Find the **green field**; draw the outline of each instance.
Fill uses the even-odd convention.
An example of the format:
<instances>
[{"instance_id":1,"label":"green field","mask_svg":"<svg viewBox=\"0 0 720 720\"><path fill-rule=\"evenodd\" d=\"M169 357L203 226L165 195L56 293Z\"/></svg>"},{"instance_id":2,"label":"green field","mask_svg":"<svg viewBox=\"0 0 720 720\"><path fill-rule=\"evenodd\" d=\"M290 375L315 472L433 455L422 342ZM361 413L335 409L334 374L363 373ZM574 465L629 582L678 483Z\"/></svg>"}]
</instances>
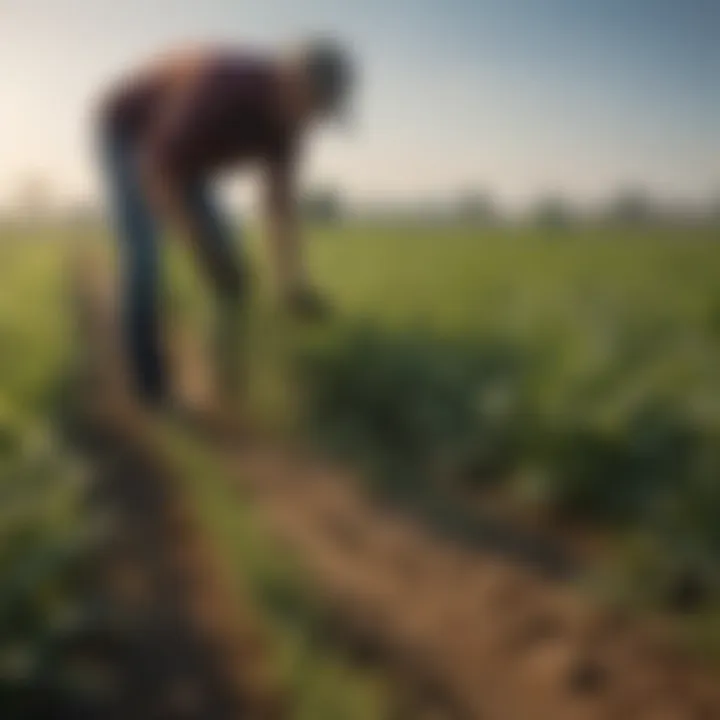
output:
<instances>
[{"instance_id":1,"label":"green field","mask_svg":"<svg viewBox=\"0 0 720 720\"><path fill-rule=\"evenodd\" d=\"M645 574L644 587L660 597L677 573L693 572L718 597L716 568L720 553L720 299L720 232L710 229L584 229L556 231L354 227L312 231L309 251L314 278L335 304L336 316L326 328L309 331L289 325L268 298L266 264L257 242L250 245L260 279L248 340L252 362L252 404L259 419L302 433L366 467L369 481L384 489L423 489L444 474L456 476L472 490L498 487L518 504L539 508L550 517L567 517L621 540ZM63 572L71 562L81 515L73 500L80 473L78 461L63 444L62 427L75 354L64 261L67 248L59 234L31 239L16 231L0 241L0 491L24 510L0 514L2 538L33 537L33 542L4 542L0 562L4 593L17 569L61 546L65 550L31 583L18 579L15 604L36 596L59 598L58 608L67 606ZM210 312L185 259L173 260L168 291L171 313L202 333ZM0 691L15 692L32 674L13 665L18 654L0 654ZM55 624L44 605L20 643L40 643ZM10 636L11 610L0 616L0 632ZM234 536L225 519L219 532L231 544ZM238 547L228 547L228 555L246 557ZM328 717L355 717L328 710ZM40 592L45 581L58 590Z\"/></svg>"},{"instance_id":2,"label":"green field","mask_svg":"<svg viewBox=\"0 0 720 720\"><path fill-rule=\"evenodd\" d=\"M341 315L334 341L313 353L317 364L312 395L323 427L335 435L330 440L383 475L385 485L401 479L418 484L429 467L458 474L481 486L499 483L518 502L614 533L633 549L632 571L649 594L660 594L676 573L698 575L717 589L716 569L720 548L717 519L720 508L720 387L717 371L720 347L719 234L714 230L589 229L569 232L444 230L328 233L313 245L313 264L324 288L336 299Z\"/></svg>"}]
</instances>

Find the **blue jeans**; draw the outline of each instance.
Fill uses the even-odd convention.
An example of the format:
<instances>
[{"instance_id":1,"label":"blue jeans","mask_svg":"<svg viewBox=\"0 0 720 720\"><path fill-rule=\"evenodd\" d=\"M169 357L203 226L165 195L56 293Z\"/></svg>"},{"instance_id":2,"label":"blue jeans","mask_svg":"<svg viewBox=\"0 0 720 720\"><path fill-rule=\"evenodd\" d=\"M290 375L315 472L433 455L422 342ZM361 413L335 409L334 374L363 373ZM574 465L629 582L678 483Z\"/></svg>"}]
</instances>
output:
<instances>
[{"instance_id":1,"label":"blue jeans","mask_svg":"<svg viewBox=\"0 0 720 720\"><path fill-rule=\"evenodd\" d=\"M168 389L167 374L160 341L160 256L158 244L158 223L151 210L143 189L134 144L121 136L109 131L102 139L104 168L107 180L110 204L120 245L121 283L121 321L132 384L140 399L150 404L160 404L166 396ZM186 201L193 216L200 225L204 241L215 245L212 249L230 262L236 262L229 226L224 222L204 184L196 183L187 188Z\"/></svg>"}]
</instances>

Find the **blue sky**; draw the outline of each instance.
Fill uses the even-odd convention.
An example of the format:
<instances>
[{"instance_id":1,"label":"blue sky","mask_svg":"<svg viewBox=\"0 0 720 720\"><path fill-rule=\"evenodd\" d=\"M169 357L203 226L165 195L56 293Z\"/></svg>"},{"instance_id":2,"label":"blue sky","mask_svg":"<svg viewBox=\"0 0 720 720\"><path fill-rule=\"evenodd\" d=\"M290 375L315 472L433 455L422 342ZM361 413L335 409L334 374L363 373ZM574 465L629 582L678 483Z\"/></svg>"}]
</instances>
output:
<instances>
[{"instance_id":1,"label":"blue sky","mask_svg":"<svg viewBox=\"0 0 720 720\"><path fill-rule=\"evenodd\" d=\"M353 129L324 133L308 161L307 182L338 182L357 198L440 196L471 186L489 189L508 203L522 203L547 192L560 192L583 201L601 198L620 186L643 186L661 196L700 199L720 192L720 2L713 0L337 0L0 0L0 202L7 201L23 176L45 174L65 199L97 192L89 125L89 110L96 93L114 76L154 51L180 40L217 38L271 44L310 31L333 31L351 42L362 62L363 80Z\"/></svg>"}]
</instances>

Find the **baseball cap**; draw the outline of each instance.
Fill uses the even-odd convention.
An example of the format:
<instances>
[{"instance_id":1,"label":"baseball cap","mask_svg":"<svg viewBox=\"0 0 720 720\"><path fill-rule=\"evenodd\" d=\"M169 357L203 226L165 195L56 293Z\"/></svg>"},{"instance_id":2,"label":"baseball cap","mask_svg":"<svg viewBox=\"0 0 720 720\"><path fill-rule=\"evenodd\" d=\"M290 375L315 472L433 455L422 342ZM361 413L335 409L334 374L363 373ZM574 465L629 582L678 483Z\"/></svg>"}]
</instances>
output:
<instances>
[{"instance_id":1,"label":"baseball cap","mask_svg":"<svg viewBox=\"0 0 720 720\"><path fill-rule=\"evenodd\" d=\"M317 100L323 112L329 117L336 119L347 118L350 99L356 79L354 65L349 53L339 42L326 38L307 40L302 49L301 54L303 62Z\"/></svg>"}]
</instances>

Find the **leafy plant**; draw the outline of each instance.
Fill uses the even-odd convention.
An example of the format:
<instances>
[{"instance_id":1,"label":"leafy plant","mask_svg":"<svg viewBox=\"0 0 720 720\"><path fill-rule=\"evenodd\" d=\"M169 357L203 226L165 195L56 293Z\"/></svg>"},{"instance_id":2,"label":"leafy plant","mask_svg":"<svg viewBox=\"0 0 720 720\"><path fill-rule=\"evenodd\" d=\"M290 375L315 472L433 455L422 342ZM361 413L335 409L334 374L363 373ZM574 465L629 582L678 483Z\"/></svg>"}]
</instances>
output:
<instances>
[{"instance_id":1,"label":"leafy plant","mask_svg":"<svg viewBox=\"0 0 720 720\"><path fill-rule=\"evenodd\" d=\"M7 418L0 434L4 439L0 460L0 704L4 718L37 718L46 704L58 702L72 693L71 683L64 671L61 652L65 642L77 629L82 616L75 571L84 552L86 540L77 521L83 472L78 463L46 429L10 427Z\"/></svg>"},{"instance_id":2,"label":"leafy plant","mask_svg":"<svg viewBox=\"0 0 720 720\"><path fill-rule=\"evenodd\" d=\"M337 451L362 462L390 485L424 482L444 471L486 478L496 474L519 453L523 438L523 406L526 401L522 384L522 362L512 347L497 340L477 347L457 347L417 333L409 333L390 337L369 328L362 328L349 333L334 344L305 358L303 378L310 424L319 439Z\"/></svg>"}]
</instances>

